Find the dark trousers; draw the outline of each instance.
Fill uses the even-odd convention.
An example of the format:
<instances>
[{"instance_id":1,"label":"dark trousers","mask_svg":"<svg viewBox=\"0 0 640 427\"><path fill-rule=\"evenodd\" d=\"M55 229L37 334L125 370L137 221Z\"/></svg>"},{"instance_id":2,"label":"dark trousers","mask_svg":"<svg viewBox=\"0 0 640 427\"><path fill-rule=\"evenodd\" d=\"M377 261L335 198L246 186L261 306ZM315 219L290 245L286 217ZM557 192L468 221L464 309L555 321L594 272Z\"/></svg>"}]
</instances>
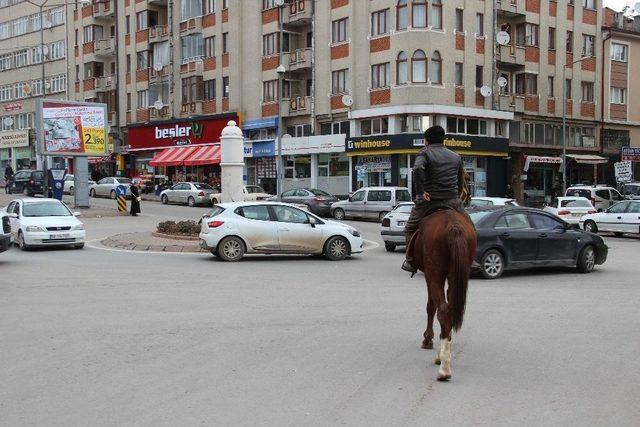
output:
<instances>
[{"instance_id":1,"label":"dark trousers","mask_svg":"<svg viewBox=\"0 0 640 427\"><path fill-rule=\"evenodd\" d=\"M404 229L405 237L407 245L408 245L413 235L420 227L423 218L440 209L446 208L455 210L461 213L471 220L464 208L463 204L459 198L455 198L451 199L430 200L429 202L424 202L416 203L413 207Z\"/></svg>"}]
</instances>

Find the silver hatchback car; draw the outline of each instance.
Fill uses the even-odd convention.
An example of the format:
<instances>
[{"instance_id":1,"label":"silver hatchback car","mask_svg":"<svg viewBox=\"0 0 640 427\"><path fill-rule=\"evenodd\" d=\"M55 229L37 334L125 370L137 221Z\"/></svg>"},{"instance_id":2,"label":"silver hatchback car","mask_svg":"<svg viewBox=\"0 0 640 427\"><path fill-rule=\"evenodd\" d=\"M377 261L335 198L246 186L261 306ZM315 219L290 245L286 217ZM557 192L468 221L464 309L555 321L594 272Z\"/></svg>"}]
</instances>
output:
<instances>
[{"instance_id":1,"label":"silver hatchback car","mask_svg":"<svg viewBox=\"0 0 640 427\"><path fill-rule=\"evenodd\" d=\"M393 210L399 203L411 201L411 196L407 187L366 187L357 191L346 200L336 202L331 205L331 214L335 219L340 220L347 218L377 220L381 222L385 215Z\"/></svg>"},{"instance_id":2,"label":"silver hatchback car","mask_svg":"<svg viewBox=\"0 0 640 427\"><path fill-rule=\"evenodd\" d=\"M217 190L208 184L195 182L183 182L174 185L174 186L161 192L160 197L162 203L165 204L173 203L186 204L192 207L201 204L210 204L211 202L210 195L218 192Z\"/></svg>"}]
</instances>

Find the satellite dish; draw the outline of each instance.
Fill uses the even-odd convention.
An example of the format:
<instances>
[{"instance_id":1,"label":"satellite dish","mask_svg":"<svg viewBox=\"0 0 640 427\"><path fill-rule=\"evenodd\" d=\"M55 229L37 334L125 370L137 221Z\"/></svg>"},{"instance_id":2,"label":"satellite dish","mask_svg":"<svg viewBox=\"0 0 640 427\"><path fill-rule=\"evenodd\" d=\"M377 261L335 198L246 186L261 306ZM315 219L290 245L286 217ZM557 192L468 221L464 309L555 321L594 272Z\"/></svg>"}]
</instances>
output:
<instances>
[{"instance_id":1,"label":"satellite dish","mask_svg":"<svg viewBox=\"0 0 640 427\"><path fill-rule=\"evenodd\" d=\"M161 71L163 68L163 64L159 62L155 62L153 66L154 70L157 71Z\"/></svg>"},{"instance_id":2,"label":"satellite dish","mask_svg":"<svg viewBox=\"0 0 640 427\"><path fill-rule=\"evenodd\" d=\"M284 5L285 1L286 0L275 0L274 2L276 6L280 7Z\"/></svg>"},{"instance_id":3,"label":"satellite dish","mask_svg":"<svg viewBox=\"0 0 640 427\"><path fill-rule=\"evenodd\" d=\"M485 85L480 88L480 92L482 96L486 98L487 97L491 96L492 92L491 88L488 86Z\"/></svg>"},{"instance_id":4,"label":"satellite dish","mask_svg":"<svg viewBox=\"0 0 640 427\"><path fill-rule=\"evenodd\" d=\"M498 78L497 81L499 87L506 87L508 83L508 79L503 76L502 76Z\"/></svg>"},{"instance_id":5,"label":"satellite dish","mask_svg":"<svg viewBox=\"0 0 640 427\"><path fill-rule=\"evenodd\" d=\"M13 125L14 121L15 120L11 117L7 117L3 120L4 124L4 125L9 127Z\"/></svg>"},{"instance_id":6,"label":"satellite dish","mask_svg":"<svg viewBox=\"0 0 640 427\"><path fill-rule=\"evenodd\" d=\"M286 134L282 135L283 140L284 139L288 138L292 138L293 137L289 134Z\"/></svg>"},{"instance_id":7,"label":"satellite dish","mask_svg":"<svg viewBox=\"0 0 640 427\"><path fill-rule=\"evenodd\" d=\"M345 106L349 107L353 105L353 98L349 95L343 95L341 99L342 102Z\"/></svg>"},{"instance_id":8,"label":"satellite dish","mask_svg":"<svg viewBox=\"0 0 640 427\"><path fill-rule=\"evenodd\" d=\"M498 44L504 46L509 44L510 40L510 36L508 32L504 31L499 31L496 36L496 40Z\"/></svg>"},{"instance_id":9,"label":"satellite dish","mask_svg":"<svg viewBox=\"0 0 640 427\"><path fill-rule=\"evenodd\" d=\"M161 110L164 106L164 105L161 99L158 99L158 100L154 102L153 107L157 110Z\"/></svg>"}]
</instances>

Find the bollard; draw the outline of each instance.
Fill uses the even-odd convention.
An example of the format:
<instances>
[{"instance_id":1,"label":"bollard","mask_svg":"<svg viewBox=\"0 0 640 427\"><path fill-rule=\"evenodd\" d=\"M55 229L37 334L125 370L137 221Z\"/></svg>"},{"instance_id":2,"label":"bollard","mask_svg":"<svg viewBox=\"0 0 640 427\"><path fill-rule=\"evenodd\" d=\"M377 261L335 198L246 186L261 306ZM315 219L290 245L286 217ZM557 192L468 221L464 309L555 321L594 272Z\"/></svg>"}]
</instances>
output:
<instances>
[{"instance_id":1,"label":"bollard","mask_svg":"<svg viewBox=\"0 0 640 427\"><path fill-rule=\"evenodd\" d=\"M122 185L118 185L116 188L116 194L117 208L118 212L122 212L125 213L127 212L126 195L126 189L127 188Z\"/></svg>"}]
</instances>

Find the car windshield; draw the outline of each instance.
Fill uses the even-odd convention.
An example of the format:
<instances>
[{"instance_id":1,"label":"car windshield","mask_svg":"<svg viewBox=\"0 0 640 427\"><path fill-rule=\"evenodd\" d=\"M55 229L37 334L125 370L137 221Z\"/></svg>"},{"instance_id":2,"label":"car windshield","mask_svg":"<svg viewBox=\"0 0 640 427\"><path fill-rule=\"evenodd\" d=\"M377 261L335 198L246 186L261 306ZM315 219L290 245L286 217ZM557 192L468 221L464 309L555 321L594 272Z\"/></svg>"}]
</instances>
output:
<instances>
[{"instance_id":1,"label":"car windshield","mask_svg":"<svg viewBox=\"0 0 640 427\"><path fill-rule=\"evenodd\" d=\"M591 207L591 203L587 200L581 200L577 199L579 200L561 200L560 203L560 207Z\"/></svg>"},{"instance_id":2,"label":"car windshield","mask_svg":"<svg viewBox=\"0 0 640 427\"><path fill-rule=\"evenodd\" d=\"M127 178L117 178L118 183L123 184L131 184L131 179Z\"/></svg>"},{"instance_id":3,"label":"car windshield","mask_svg":"<svg viewBox=\"0 0 640 427\"><path fill-rule=\"evenodd\" d=\"M72 215L68 208L63 204L59 202L37 202L33 203L25 203L23 207L23 217L34 217L57 216L70 216Z\"/></svg>"},{"instance_id":4,"label":"car windshield","mask_svg":"<svg viewBox=\"0 0 640 427\"><path fill-rule=\"evenodd\" d=\"M318 189L310 189L309 191L316 196L325 196L330 197L332 196L328 193Z\"/></svg>"},{"instance_id":5,"label":"car windshield","mask_svg":"<svg viewBox=\"0 0 640 427\"><path fill-rule=\"evenodd\" d=\"M194 186L199 190L213 190L213 186L212 188L209 184L203 183L195 183Z\"/></svg>"},{"instance_id":6,"label":"car windshield","mask_svg":"<svg viewBox=\"0 0 640 427\"><path fill-rule=\"evenodd\" d=\"M247 192L250 193L264 193L264 190L259 186L246 186Z\"/></svg>"},{"instance_id":7,"label":"car windshield","mask_svg":"<svg viewBox=\"0 0 640 427\"><path fill-rule=\"evenodd\" d=\"M469 215L470 216L473 223L476 224L485 217L491 213L491 211L476 211L474 212L470 212Z\"/></svg>"},{"instance_id":8,"label":"car windshield","mask_svg":"<svg viewBox=\"0 0 640 427\"><path fill-rule=\"evenodd\" d=\"M400 205L394 209L395 212L402 213L410 213L413 207L413 204L402 204L404 205Z\"/></svg>"},{"instance_id":9,"label":"car windshield","mask_svg":"<svg viewBox=\"0 0 640 427\"><path fill-rule=\"evenodd\" d=\"M640 185L636 184L637 185L626 185L624 188L624 194L627 195L631 195L640 196Z\"/></svg>"},{"instance_id":10,"label":"car windshield","mask_svg":"<svg viewBox=\"0 0 640 427\"><path fill-rule=\"evenodd\" d=\"M590 198L591 196L590 190L586 189L568 189L566 193L567 196L581 197Z\"/></svg>"}]
</instances>

